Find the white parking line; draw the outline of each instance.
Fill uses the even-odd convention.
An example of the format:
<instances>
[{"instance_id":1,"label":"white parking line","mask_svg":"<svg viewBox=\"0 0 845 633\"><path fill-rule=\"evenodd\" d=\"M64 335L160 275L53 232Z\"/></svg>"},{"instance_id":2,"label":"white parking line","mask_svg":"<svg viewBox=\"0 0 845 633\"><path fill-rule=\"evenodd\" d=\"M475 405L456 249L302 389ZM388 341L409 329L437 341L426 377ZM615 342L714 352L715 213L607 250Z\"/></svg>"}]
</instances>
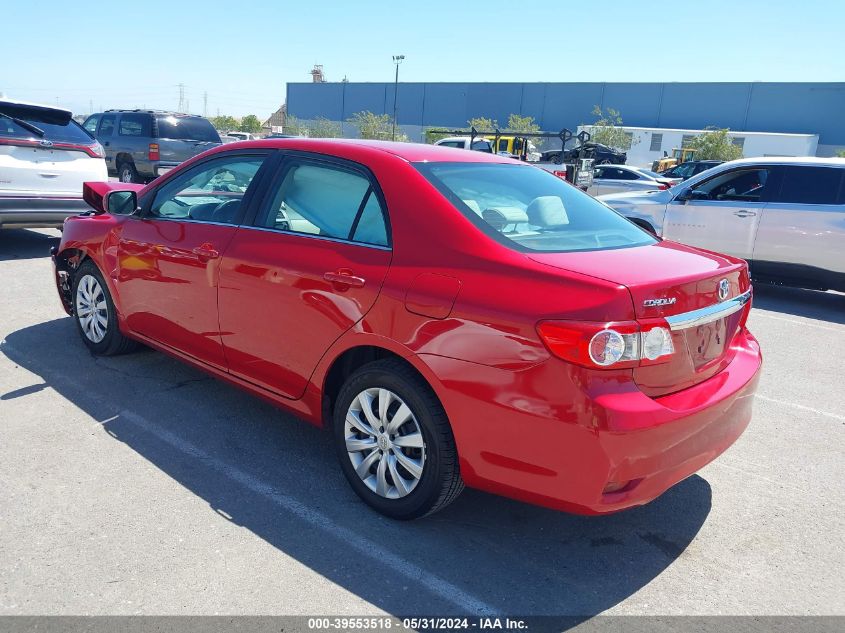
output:
<instances>
[{"instance_id":1,"label":"white parking line","mask_svg":"<svg viewBox=\"0 0 845 633\"><path fill-rule=\"evenodd\" d=\"M349 529L336 524L332 518L309 507L290 496L280 492L261 480L210 455L194 445L138 415L129 411L123 411L117 415L93 423L100 425L122 418L137 427L151 434L183 453L200 460L206 465L250 490L267 498L280 507L306 522L338 538L344 545L392 569L466 612L481 615L499 615L498 610L446 580L421 568L386 550L380 545ZM64 385L70 386L77 391L82 389L77 381L63 375L50 376L50 387L60 394ZM42 365L30 357L28 371L43 377L48 373ZM14 356L27 356L20 350L3 339L0 346L12 352ZM111 407L113 403L89 393L90 398L105 407ZM12 360L7 352L6 359Z\"/></svg>"},{"instance_id":2,"label":"white parking line","mask_svg":"<svg viewBox=\"0 0 845 633\"><path fill-rule=\"evenodd\" d=\"M789 401L785 401L773 398L757 393L755 397L765 401L792 407L814 413L820 415L838 420L845 421L845 416L824 411Z\"/></svg>"},{"instance_id":3,"label":"white parking line","mask_svg":"<svg viewBox=\"0 0 845 633\"><path fill-rule=\"evenodd\" d=\"M129 411L122 411L118 417L151 434L179 451L202 461L204 465L210 467L251 491L267 498L280 507L304 521L335 536L346 547L351 547L361 554L374 559L413 581L422 585L434 594L471 613L482 615L496 615L497 611L494 607L471 595L451 583L384 549L377 543L367 540L359 534L337 524L329 517L307 506L290 496L276 490L269 484L241 470L214 457L191 443Z\"/></svg>"},{"instance_id":4,"label":"white parking line","mask_svg":"<svg viewBox=\"0 0 845 633\"><path fill-rule=\"evenodd\" d=\"M845 326L840 328L819 324L812 321L805 321L777 316L763 312L758 310L753 312L754 317L763 317L771 319L804 326L814 327L814 328L837 332L841 334L845 330Z\"/></svg>"}]
</instances>

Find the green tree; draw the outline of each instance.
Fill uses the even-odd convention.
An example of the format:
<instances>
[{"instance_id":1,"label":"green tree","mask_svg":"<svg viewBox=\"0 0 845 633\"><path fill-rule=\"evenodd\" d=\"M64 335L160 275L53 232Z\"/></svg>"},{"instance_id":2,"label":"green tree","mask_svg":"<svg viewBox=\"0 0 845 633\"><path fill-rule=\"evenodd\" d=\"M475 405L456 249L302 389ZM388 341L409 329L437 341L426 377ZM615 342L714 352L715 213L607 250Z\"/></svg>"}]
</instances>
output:
<instances>
[{"instance_id":1,"label":"green tree","mask_svg":"<svg viewBox=\"0 0 845 633\"><path fill-rule=\"evenodd\" d=\"M239 130L243 132L254 133L261 132L262 128L261 122L256 115L250 114L242 118L240 123Z\"/></svg>"},{"instance_id":2,"label":"green tree","mask_svg":"<svg viewBox=\"0 0 845 633\"><path fill-rule=\"evenodd\" d=\"M496 120L485 117L475 117L468 121L469 128L467 129L468 133L472 127L481 132L492 132L499 128L499 124Z\"/></svg>"},{"instance_id":3,"label":"green tree","mask_svg":"<svg viewBox=\"0 0 845 633\"><path fill-rule=\"evenodd\" d=\"M592 125L590 130L592 142L603 144L618 150L625 151L629 150L634 143L632 134L627 132L621 127L623 122L619 111L609 107L604 112L599 105L595 105L592 114L598 118Z\"/></svg>"},{"instance_id":4,"label":"green tree","mask_svg":"<svg viewBox=\"0 0 845 633\"><path fill-rule=\"evenodd\" d=\"M707 131L691 140L686 147L696 150L695 157L696 160L717 160L728 161L737 159L742 157L742 149L733 143L731 138L728 135L729 129L725 128L707 127Z\"/></svg>"},{"instance_id":5,"label":"green tree","mask_svg":"<svg viewBox=\"0 0 845 633\"><path fill-rule=\"evenodd\" d=\"M315 138L340 138L342 135L342 128L340 122L332 121L324 117L319 117L315 119L310 127L308 136Z\"/></svg>"},{"instance_id":6,"label":"green tree","mask_svg":"<svg viewBox=\"0 0 845 633\"><path fill-rule=\"evenodd\" d=\"M845 149L841 150L839 150L836 155L838 157L845 158Z\"/></svg>"},{"instance_id":7,"label":"green tree","mask_svg":"<svg viewBox=\"0 0 845 633\"><path fill-rule=\"evenodd\" d=\"M211 118L210 121L217 131L226 132L238 129L239 123L237 119L228 115L220 115Z\"/></svg>"},{"instance_id":8,"label":"green tree","mask_svg":"<svg viewBox=\"0 0 845 633\"><path fill-rule=\"evenodd\" d=\"M393 132L392 118L387 114L377 115L369 111L362 111L354 114L347 120L352 124L358 128L360 137L364 139L385 140L391 140ZM397 128L396 141L408 141L407 136L400 133Z\"/></svg>"},{"instance_id":9,"label":"green tree","mask_svg":"<svg viewBox=\"0 0 845 633\"><path fill-rule=\"evenodd\" d=\"M516 114L510 114L508 120L506 131L511 132L520 132L535 133L540 131L540 127L531 116L523 116Z\"/></svg>"},{"instance_id":10,"label":"green tree","mask_svg":"<svg viewBox=\"0 0 845 633\"><path fill-rule=\"evenodd\" d=\"M286 115L283 128L283 133L298 136L309 136L309 130L300 119L292 115Z\"/></svg>"}]
</instances>

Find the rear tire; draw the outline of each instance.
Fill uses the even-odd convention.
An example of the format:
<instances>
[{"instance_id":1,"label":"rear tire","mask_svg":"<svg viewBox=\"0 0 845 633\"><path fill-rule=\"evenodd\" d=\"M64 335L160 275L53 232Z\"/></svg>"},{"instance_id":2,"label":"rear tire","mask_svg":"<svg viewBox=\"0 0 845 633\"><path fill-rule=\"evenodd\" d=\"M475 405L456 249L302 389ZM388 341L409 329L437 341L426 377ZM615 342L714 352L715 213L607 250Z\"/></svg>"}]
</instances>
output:
<instances>
[{"instance_id":1,"label":"rear tire","mask_svg":"<svg viewBox=\"0 0 845 633\"><path fill-rule=\"evenodd\" d=\"M333 438L343 472L353 489L363 501L382 514L400 520L415 519L441 510L457 498L464 486L460 475L456 446L446 413L430 386L406 364L396 359L386 359L364 365L351 375L340 390L333 412Z\"/></svg>"},{"instance_id":2,"label":"rear tire","mask_svg":"<svg viewBox=\"0 0 845 633\"><path fill-rule=\"evenodd\" d=\"M123 162L118 165L117 172L119 181L123 183L137 183L139 182L136 168L132 162Z\"/></svg>"},{"instance_id":3,"label":"rear tire","mask_svg":"<svg viewBox=\"0 0 845 633\"><path fill-rule=\"evenodd\" d=\"M119 355L133 351L138 347L138 343L124 336L119 330L116 310L107 285L102 275L94 263L88 260L80 266L73 278L72 295L74 319L79 333L84 343L93 354L103 356Z\"/></svg>"}]
</instances>

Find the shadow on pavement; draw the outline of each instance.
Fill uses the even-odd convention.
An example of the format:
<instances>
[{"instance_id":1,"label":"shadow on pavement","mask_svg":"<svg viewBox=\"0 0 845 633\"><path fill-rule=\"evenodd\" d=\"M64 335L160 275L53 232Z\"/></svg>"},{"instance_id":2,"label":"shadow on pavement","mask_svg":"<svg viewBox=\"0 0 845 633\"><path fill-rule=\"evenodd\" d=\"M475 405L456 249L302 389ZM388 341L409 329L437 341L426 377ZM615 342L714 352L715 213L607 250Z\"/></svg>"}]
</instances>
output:
<instances>
[{"instance_id":1,"label":"shadow on pavement","mask_svg":"<svg viewBox=\"0 0 845 633\"><path fill-rule=\"evenodd\" d=\"M108 359L93 358L80 342L70 318L63 318L10 333L0 351L101 423L105 431L209 504L209 512L217 512L338 585L393 615L473 614L480 606L506 616L546 615L549 630L572 625L572 615L578 620L606 611L650 582L684 552L707 518L711 507L711 486L699 476L690 477L647 506L605 517L581 517L547 510L468 490L447 510L421 521L404 523L382 518L362 504L343 480L328 434L155 351Z\"/></svg>"},{"instance_id":2,"label":"shadow on pavement","mask_svg":"<svg viewBox=\"0 0 845 633\"><path fill-rule=\"evenodd\" d=\"M59 243L60 235L58 231L40 232L23 229L5 229L0 231L0 261L36 259L49 257L51 247Z\"/></svg>"},{"instance_id":3,"label":"shadow on pavement","mask_svg":"<svg viewBox=\"0 0 845 633\"><path fill-rule=\"evenodd\" d=\"M754 283L754 291L753 306L764 310L836 323L845 324L845 294L834 292L829 292L810 290L760 283Z\"/></svg>"}]
</instances>

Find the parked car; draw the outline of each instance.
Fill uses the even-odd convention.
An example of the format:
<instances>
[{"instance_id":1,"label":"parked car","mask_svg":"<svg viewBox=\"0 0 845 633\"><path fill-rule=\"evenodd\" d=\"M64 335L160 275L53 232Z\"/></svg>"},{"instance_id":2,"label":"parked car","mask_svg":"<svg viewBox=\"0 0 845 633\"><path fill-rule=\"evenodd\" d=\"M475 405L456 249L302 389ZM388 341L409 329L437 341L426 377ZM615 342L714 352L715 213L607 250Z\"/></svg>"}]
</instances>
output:
<instances>
[{"instance_id":1,"label":"parked car","mask_svg":"<svg viewBox=\"0 0 845 633\"><path fill-rule=\"evenodd\" d=\"M622 214L665 238L742 258L749 262L754 277L761 280L809 288L845 290L845 158L744 158L725 163L705 171L666 191L604 196L600 199Z\"/></svg>"},{"instance_id":2,"label":"parked car","mask_svg":"<svg viewBox=\"0 0 845 633\"><path fill-rule=\"evenodd\" d=\"M132 110L111 110L91 115L82 125L102 143L109 172L117 175L120 181L126 183L141 183L150 181L167 172L184 161L214 146L221 144L220 136L211 123L203 117L172 112L136 109Z\"/></svg>"},{"instance_id":3,"label":"parked car","mask_svg":"<svg viewBox=\"0 0 845 633\"><path fill-rule=\"evenodd\" d=\"M596 165L613 164L624 165L627 160L627 154L603 144L589 141L581 145L571 148L564 149L563 155L560 149L553 149L542 152L541 157L542 162L550 162L558 164L573 162L580 158L585 158L591 156L594 160Z\"/></svg>"},{"instance_id":4,"label":"parked car","mask_svg":"<svg viewBox=\"0 0 845 633\"><path fill-rule=\"evenodd\" d=\"M699 161L689 161L676 166L662 172L662 176L680 180L686 180L697 174L723 163L725 161L715 160L701 160Z\"/></svg>"},{"instance_id":5,"label":"parked car","mask_svg":"<svg viewBox=\"0 0 845 633\"><path fill-rule=\"evenodd\" d=\"M670 178L665 178L661 175L644 168L640 168L624 165L601 165L594 168L592 185L586 190L593 196L622 192L664 190L678 182Z\"/></svg>"},{"instance_id":6,"label":"parked car","mask_svg":"<svg viewBox=\"0 0 845 633\"><path fill-rule=\"evenodd\" d=\"M434 145L438 146L462 149L469 149L486 153L494 153L491 141L485 138L476 137L470 149L471 136L458 136L454 137L448 137L437 140Z\"/></svg>"},{"instance_id":7,"label":"parked car","mask_svg":"<svg viewBox=\"0 0 845 633\"><path fill-rule=\"evenodd\" d=\"M89 209L82 197L82 189L84 181L107 181L107 174L101 145L73 119L70 111L54 107L2 98L0 102L0 228L13 228L60 227L66 217Z\"/></svg>"},{"instance_id":8,"label":"parked car","mask_svg":"<svg viewBox=\"0 0 845 633\"><path fill-rule=\"evenodd\" d=\"M236 131L231 131L227 133L227 136L235 138L240 141L249 140L256 140L258 137L251 133Z\"/></svg>"},{"instance_id":9,"label":"parked car","mask_svg":"<svg viewBox=\"0 0 845 633\"><path fill-rule=\"evenodd\" d=\"M355 492L376 511L407 520L437 511L455 499L464 485L551 507L585 513L605 513L645 504L713 459L734 442L748 424L761 363L760 348L746 327L752 291L744 261L660 240L561 179L534 166L489 154L419 144L319 139L275 139L219 147L193 159L149 185L90 184L85 191L96 207L90 216L69 219L53 258L59 296L87 348L98 356L128 352L140 341L274 402L313 423L330 427L342 470Z\"/></svg>"}]
</instances>

